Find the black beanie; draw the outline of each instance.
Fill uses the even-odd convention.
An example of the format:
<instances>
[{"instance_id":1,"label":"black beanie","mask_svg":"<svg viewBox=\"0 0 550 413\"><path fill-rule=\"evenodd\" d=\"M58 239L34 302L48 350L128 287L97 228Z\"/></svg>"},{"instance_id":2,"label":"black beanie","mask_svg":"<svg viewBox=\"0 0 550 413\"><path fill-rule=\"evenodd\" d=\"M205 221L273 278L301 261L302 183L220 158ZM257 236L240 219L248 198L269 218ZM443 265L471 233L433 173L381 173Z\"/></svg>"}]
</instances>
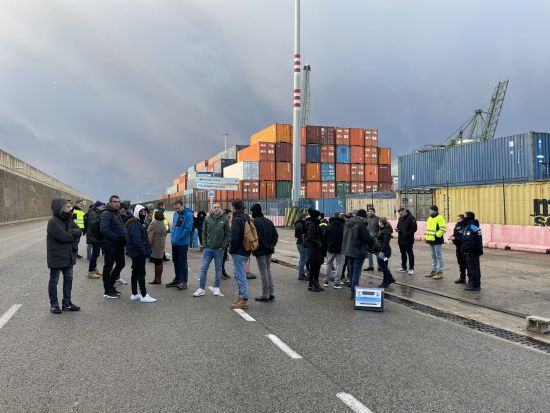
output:
<instances>
[{"instance_id":1,"label":"black beanie","mask_svg":"<svg viewBox=\"0 0 550 413\"><path fill-rule=\"evenodd\" d=\"M364 209L359 209L356 214L358 216L362 218L366 218L367 217L367 213L366 212Z\"/></svg>"},{"instance_id":2,"label":"black beanie","mask_svg":"<svg viewBox=\"0 0 550 413\"><path fill-rule=\"evenodd\" d=\"M438 212L438 206L436 205L432 205L430 208L430 210L435 211L433 212Z\"/></svg>"},{"instance_id":3,"label":"black beanie","mask_svg":"<svg viewBox=\"0 0 550 413\"><path fill-rule=\"evenodd\" d=\"M251 208L252 217L254 218L263 216L262 213L262 209L260 204L259 203L255 203Z\"/></svg>"},{"instance_id":4,"label":"black beanie","mask_svg":"<svg viewBox=\"0 0 550 413\"><path fill-rule=\"evenodd\" d=\"M308 212L310 216L310 217L315 218L321 217L319 216L321 215L320 211L311 208L307 210L309 211Z\"/></svg>"}]
</instances>

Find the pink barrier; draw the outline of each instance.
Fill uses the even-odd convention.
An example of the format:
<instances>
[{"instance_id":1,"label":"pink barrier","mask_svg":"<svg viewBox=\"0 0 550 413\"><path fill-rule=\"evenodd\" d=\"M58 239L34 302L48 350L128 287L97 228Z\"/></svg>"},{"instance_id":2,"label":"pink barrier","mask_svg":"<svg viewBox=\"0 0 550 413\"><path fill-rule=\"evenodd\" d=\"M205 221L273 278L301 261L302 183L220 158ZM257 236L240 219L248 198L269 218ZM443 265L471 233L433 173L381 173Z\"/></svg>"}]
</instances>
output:
<instances>
[{"instance_id":1,"label":"pink barrier","mask_svg":"<svg viewBox=\"0 0 550 413\"><path fill-rule=\"evenodd\" d=\"M285 217L283 216L276 216L266 215L265 217L271 220L273 223L275 227L284 227L285 225Z\"/></svg>"}]
</instances>

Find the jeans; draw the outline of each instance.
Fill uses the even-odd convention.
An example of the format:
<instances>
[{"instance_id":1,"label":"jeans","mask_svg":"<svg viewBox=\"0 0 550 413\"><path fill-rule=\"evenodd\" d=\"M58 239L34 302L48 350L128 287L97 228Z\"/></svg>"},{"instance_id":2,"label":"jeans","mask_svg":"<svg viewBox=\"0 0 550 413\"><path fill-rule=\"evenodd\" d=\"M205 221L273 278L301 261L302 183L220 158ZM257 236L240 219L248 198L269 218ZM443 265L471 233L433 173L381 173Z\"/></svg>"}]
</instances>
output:
<instances>
[{"instance_id":1,"label":"jeans","mask_svg":"<svg viewBox=\"0 0 550 413\"><path fill-rule=\"evenodd\" d=\"M259 270L261 278L262 286L262 298L268 298L274 295L274 288L272 279L272 275L270 267L272 254L267 254L269 255L257 256L256 259Z\"/></svg>"},{"instance_id":2,"label":"jeans","mask_svg":"<svg viewBox=\"0 0 550 413\"><path fill-rule=\"evenodd\" d=\"M391 255L391 252L388 253L384 256L388 259L382 259L378 258L378 265L381 270L382 268L383 274L383 283L389 284L394 278L393 277L389 269L389 259Z\"/></svg>"},{"instance_id":3,"label":"jeans","mask_svg":"<svg viewBox=\"0 0 550 413\"><path fill-rule=\"evenodd\" d=\"M355 288L359 283L361 275L363 265L366 258L358 258L348 257L349 272L351 280L351 285L350 285L352 292L355 292Z\"/></svg>"},{"instance_id":4,"label":"jeans","mask_svg":"<svg viewBox=\"0 0 550 413\"><path fill-rule=\"evenodd\" d=\"M226 275L225 264L228 258L228 248L225 248L224 250L222 264L222 273Z\"/></svg>"},{"instance_id":5,"label":"jeans","mask_svg":"<svg viewBox=\"0 0 550 413\"><path fill-rule=\"evenodd\" d=\"M475 288L480 288L480 280L481 276L480 269L480 255L471 255L465 254L465 258L467 265L470 281L471 286Z\"/></svg>"},{"instance_id":6,"label":"jeans","mask_svg":"<svg viewBox=\"0 0 550 413\"><path fill-rule=\"evenodd\" d=\"M87 252L86 257L87 255L87 260L90 261L93 249L93 245L90 243L88 243L87 246Z\"/></svg>"},{"instance_id":7,"label":"jeans","mask_svg":"<svg viewBox=\"0 0 550 413\"><path fill-rule=\"evenodd\" d=\"M401 265L402 269L407 269L407 257L408 255L409 266L409 270L413 270L414 268L414 261L413 244L407 244L405 245L399 244L399 247L401 255Z\"/></svg>"},{"instance_id":8,"label":"jeans","mask_svg":"<svg viewBox=\"0 0 550 413\"><path fill-rule=\"evenodd\" d=\"M139 284L141 295L144 296L147 294L145 282L146 270L145 265L146 261L146 257L143 255L139 255L135 257L131 257L132 261L131 286L133 296L138 294L137 287L138 283Z\"/></svg>"},{"instance_id":9,"label":"jeans","mask_svg":"<svg viewBox=\"0 0 550 413\"><path fill-rule=\"evenodd\" d=\"M301 244L296 244L299 254L299 277L304 277L305 275L305 269L308 258L308 249Z\"/></svg>"},{"instance_id":10,"label":"jeans","mask_svg":"<svg viewBox=\"0 0 550 413\"><path fill-rule=\"evenodd\" d=\"M374 259L373 254L369 253L368 252L367 258L368 256L368 267L370 268L374 268Z\"/></svg>"},{"instance_id":11,"label":"jeans","mask_svg":"<svg viewBox=\"0 0 550 413\"><path fill-rule=\"evenodd\" d=\"M48 288L48 292L51 306L58 306L57 287L60 273L63 272L63 305L69 305L71 302L72 280L73 278L73 268L71 265L70 267L60 268L50 268L50 278Z\"/></svg>"},{"instance_id":12,"label":"jeans","mask_svg":"<svg viewBox=\"0 0 550 413\"><path fill-rule=\"evenodd\" d=\"M187 259L188 245L172 245L172 258L174 266L175 272L175 280L178 284L181 283L187 283L188 279L188 264Z\"/></svg>"},{"instance_id":13,"label":"jeans","mask_svg":"<svg viewBox=\"0 0 550 413\"><path fill-rule=\"evenodd\" d=\"M344 257L342 254L334 253L328 253L327 260L327 264L325 272L325 277L324 279L326 283L330 281L331 272L334 262L336 263L335 285L341 284Z\"/></svg>"},{"instance_id":14,"label":"jeans","mask_svg":"<svg viewBox=\"0 0 550 413\"><path fill-rule=\"evenodd\" d=\"M430 246L432 258L432 271L443 272L444 266L443 258L442 253L442 244L429 244Z\"/></svg>"},{"instance_id":15,"label":"jeans","mask_svg":"<svg viewBox=\"0 0 550 413\"><path fill-rule=\"evenodd\" d=\"M224 249L220 248L218 249L204 248L201 261L200 272L200 288L204 290L206 286L207 273L212 259L216 260L215 261L215 280L214 287L219 289L221 284L222 268L222 262L224 253Z\"/></svg>"},{"instance_id":16,"label":"jeans","mask_svg":"<svg viewBox=\"0 0 550 413\"><path fill-rule=\"evenodd\" d=\"M94 243L88 244L88 247L92 249L89 260L89 272L95 271L97 267L97 260L100 254L101 250L101 243Z\"/></svg>"},{"instance_id":17,"label":"jeans","mask_svg":"<svg viewBox=\"0 0 550 413\"><path fill-rule=\"evenodd\" d=\"M248 299L248 282L246 276L246 262L249 258L247 256L237 255L232 255L233 264L234 270L234 276L236 280L239 292L239 296L243 299Z\"/></svg>"},{"instance_id":18,"label":"jeans","mask_svg":"<svg viewBox=\"0 0 550 413\"><path fill-rule=\"evenodd\" d=\"M120 276L120 274L125 265L125 247L120 244L115 244L108 242L104 244L105 259L102 276L103 276L103 280L105 293L110 293L115 291L115 282Z\"/></svg>"}]
</instances>

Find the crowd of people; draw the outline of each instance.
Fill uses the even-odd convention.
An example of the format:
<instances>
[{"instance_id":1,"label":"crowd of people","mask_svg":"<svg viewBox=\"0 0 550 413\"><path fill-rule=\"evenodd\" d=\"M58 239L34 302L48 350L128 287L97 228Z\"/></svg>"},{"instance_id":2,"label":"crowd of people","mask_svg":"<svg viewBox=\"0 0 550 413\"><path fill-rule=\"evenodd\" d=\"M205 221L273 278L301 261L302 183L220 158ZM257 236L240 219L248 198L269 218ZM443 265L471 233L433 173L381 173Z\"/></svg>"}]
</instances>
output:
<instances>
[{"instance_id":1,"label":"crowd of people","mask_svg":"<svg viewBox=\"0 0 550 413\"><path fill-rule=\"evenodd\" d=\"M79 203L72 204L69 199L54 199L51 204L52 214L47 226L47 263L50 270L49 292L50 310L54 314L81 310L71 299L73 268L77 259L83 259L78 253L79 238L86 236L89 279L103 279L103 298L118 299L122 296L116 286L126 284L120 273L126 264L126 256L131 260L131 300L154 304L157 300L149 294L146 284L146 260L154 264L154 276L149 285L161 284L164 264L171 257L174 267L175 278L164 286L186 291L189 277L188 251L194 242L194 233L198 232L201 255L199 286L192 297L205 297L208 270L213 260L215 269L214 285L211 289L213 296L220 296L221 280L230 278L225 269L225 263L230 255L239 296L230 307L236 309L247 309L249 305L248 279L256 278L249 273L251 255L255 257L260 275L262 287L262 294L254 299L258 302L271 302L276 299L271 268L271 259L278 241L278 233L272 221L263 215L261 205L254 204L249 215L241 200L233 200L231 210L223 210L218 202L213 204L210 213L200 212L196 215L179 200L176 204L171 225L165 215L165 203L159 203L153 211L138 203L131 212L117 195L112 195L107 204L97 201L84 214ZM359 283L365 260L369 260L365 271L375 271L374 261L384 276L379 288L386 288L396 281L389 268L389 260L392 255L391 241L395 230L401 256L401 265L396 271L415 276L413 247L417 228L416 220L409 210L400 207L397 226L393 229L387 218L377 216L374 207L347 214L335 213L328 219L318 210L310 209L299 217L293 226L299 255L298 280L308 281L308 291L320 292L332 282L334 289L341 289L346 285L350 287L352 299ZM480 291L480 276L479 258L483 251L480 226L472 211L458 217L451 240L455 245L460 274L457 284L462 283L467 291ZM432 252L432 271L425 275L435 280L442 280L444 267L442 251L447 224L435 205L430 208L430 216L426 224L425 240ZM63 300L60 308L57 294L57 283L63 273ZM101 273L96 264L101 253L105 257ZM166 251L166 234L170 234L171 254ZM326 263L321 286L320 280L322 265Z\"/></svg>"}]
</instances>

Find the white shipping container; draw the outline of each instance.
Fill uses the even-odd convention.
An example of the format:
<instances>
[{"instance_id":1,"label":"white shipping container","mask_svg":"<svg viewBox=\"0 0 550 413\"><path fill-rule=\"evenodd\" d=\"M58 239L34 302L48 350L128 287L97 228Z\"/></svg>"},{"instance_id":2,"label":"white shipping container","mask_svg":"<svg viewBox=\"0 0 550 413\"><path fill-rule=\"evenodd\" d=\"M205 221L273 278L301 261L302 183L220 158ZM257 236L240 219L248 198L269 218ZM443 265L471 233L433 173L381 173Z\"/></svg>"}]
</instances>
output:
<instances>
[{"instance_id":1,"label":"white shipping container","mask_svg":"<svg viewBox=\"0 0 550 413\"><path fill-rule=\"evenodd\" d=\"M173 194L177 192L177 186L169 186L171 187L167 187L166 192L167 195Z\"/></svg>"},{"instance_id":2,"label":"white shipping container","mask_svg":"<svg viewBox=\"0 0 550 413\"><path fill-rule=\"evenodd\" d=\"M235 178L241 180L259 181L259 161L242 161L226 167L223 170L223 176L226 178Z\"/></svg>"}]
</instances>

